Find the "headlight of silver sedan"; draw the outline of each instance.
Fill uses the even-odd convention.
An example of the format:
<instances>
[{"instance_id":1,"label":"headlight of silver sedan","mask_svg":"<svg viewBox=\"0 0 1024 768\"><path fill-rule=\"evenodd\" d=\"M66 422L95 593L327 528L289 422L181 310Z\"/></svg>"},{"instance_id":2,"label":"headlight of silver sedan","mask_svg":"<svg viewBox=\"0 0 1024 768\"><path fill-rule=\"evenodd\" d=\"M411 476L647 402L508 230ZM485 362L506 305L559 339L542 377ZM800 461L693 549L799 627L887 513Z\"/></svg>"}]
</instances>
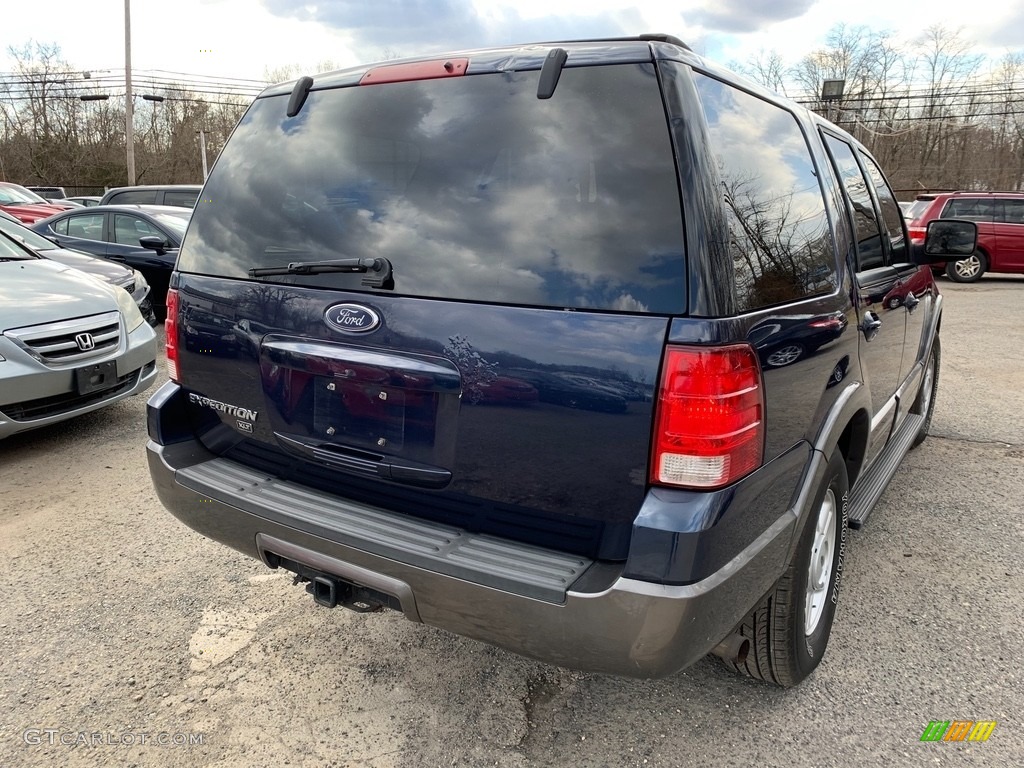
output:
<instances>
[{"instance_id":1,"label":"headlight of silver sedan","mask_svg":"<svg viewBox=\"0 0 1024 768\"><path fill-rule=\"evenodd\" d=\"M117 287L113 288L116 294L118 307L124 318L127 330L130 333L139 327L145 320L134 298L123 289Z\"/></svg>"}]
</instances>

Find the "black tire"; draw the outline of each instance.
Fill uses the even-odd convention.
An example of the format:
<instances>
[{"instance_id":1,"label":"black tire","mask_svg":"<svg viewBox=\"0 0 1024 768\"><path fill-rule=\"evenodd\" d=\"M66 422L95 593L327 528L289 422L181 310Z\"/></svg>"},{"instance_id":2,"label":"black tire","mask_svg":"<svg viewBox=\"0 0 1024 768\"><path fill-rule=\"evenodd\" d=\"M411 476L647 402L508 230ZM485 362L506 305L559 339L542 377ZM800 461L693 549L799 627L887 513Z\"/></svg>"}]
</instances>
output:
<instances>
[{"instance_id":1,"label":"black tire","mask_svg":"<svg viewBox=\"0 0 1024 768\"><path fill-rule=\"evenodd\" d=\"M726 666L736 672L784 687L791 687L801 682L818 666L826 650L834 618L843 571L847 533L849 488L847 470L842 454L837 449L831 456L825 475L815 496L815 501L803 525L798 546L784 574L771 591L741 624L737 632L751 642L743 663L726 662ZM809 634L806 629L809 572L819 516L827 502L832 504L831 524L834 528L834 540L828 580L817 604L821 606Z\"/></svg>"},{"instance_id":2,"label":"black tire","mask_svg":"<svg viewBox=\"0 0 1024 768\"><path fill-rule=\"evenodd\" d=\"M977 282L987 269L987 259L983 251L977 250L970 257L954 262L948 262L946 266L946 275L955 282L964 283Z\"/></svg>"},{"instance_id":3,"label":"black tire","mask_svg":"<svg viewBox=\"0 0 1024 768\"><path fill-rule=\"evenodd\" d=\"M932 350L925 368L920 391L911 409L911 413L925 416L921 426L911 445L912 450L923 443L929 432L935 405L938 383L941 357L940 340L937 335L933 342Z\"/></svg>"}]
</instances>

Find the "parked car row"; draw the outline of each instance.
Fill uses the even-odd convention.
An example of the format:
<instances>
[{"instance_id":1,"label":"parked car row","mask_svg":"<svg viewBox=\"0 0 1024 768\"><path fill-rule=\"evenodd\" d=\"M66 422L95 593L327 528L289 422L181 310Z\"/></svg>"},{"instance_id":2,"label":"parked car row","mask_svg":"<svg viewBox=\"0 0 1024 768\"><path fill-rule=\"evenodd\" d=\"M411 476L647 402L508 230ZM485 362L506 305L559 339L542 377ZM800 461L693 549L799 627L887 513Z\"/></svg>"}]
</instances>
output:
<instances>
[{"instance_id":1,"label":"parked car row","mask_svg":"<svg viewBox=\"0 0 1024 768\"><path fill-rule=\"evenodd\" d=\"M135 300L122 288L37 253L15 237L0 232L0 438L59 422L109 405L150 388L156 379L156 333L146 321Z\"/></svg>"},{"instance_id":2,"label":"parked car row","mask_svg":"<svg viewBox=\"0 0 1024 768\"><path fill-rule=\"evenodd\" d=\"M166 314L165 299L169 280L185 230L192 212L189 208L165 206L125 205L103 205L82 209L67 210L34 223L31 228L62 247L80 251L120 263L141 273L150 285L152 306L158 319L162 320Z\"/></svg>"},{"instance_id":3,"label":"parked car row","mask_svg":"<svg viewBox=\"0 0 1024 768\"><path fill-rule=\"evenodd\" d=\"M0 211L0 233L8 236L41 256L80 270L111 284L125 289L135 300L146 320L153 326L157 323L150 296L150 286L145 276L139 271L106 259L96 257L80 251L62 248L51 240L30 229L5 212Z\"/></svg>"},{"instance_id":4,"label":"parked car row","mask_svg":"<svg viewBox=\"0 0 1024 768\"><path fill-rule=\"evenodd\" d=\"M197 185L122 188L108 191L104 197L67 198L61 187L37 187L35 191L4 181L0 185L0 438L62 421L104 407L146 390L156 381L156 335L153 328L163 316L169 276L200 189ZM128 203L144 199L164 205L99 205L112 201Z\"/></svg>"},{"instance_id":5,"label":"parked car row","mask_svg":"<svg viewBox=\"0 0 1024 768\"><path fill-rule=\"evenodd\" d=\"M0 182L0 210L12 215L20 221L30 224L76 206L72 204L49 201L24 187L8 182Z\"/></svg>"},{"instance_id":6,"label":"parked car row","mask_svg":"<svg viewBox=\"0 0 1024 768\"><path fill-rule=\"evenodd\" d=\"M67 196L63 186L23 186L7 182L0 182L6 193L0 193L0 206L20 204L45 204L62 209L112 204L140 204L163 205L194 208L197 203L202 186L197 184L139 185L113 188L108 190L101 196ZM35 216L36 211L29 211L26 215ZM24 222L29 219L19 216Z\"/></svg>"}]
</instances>

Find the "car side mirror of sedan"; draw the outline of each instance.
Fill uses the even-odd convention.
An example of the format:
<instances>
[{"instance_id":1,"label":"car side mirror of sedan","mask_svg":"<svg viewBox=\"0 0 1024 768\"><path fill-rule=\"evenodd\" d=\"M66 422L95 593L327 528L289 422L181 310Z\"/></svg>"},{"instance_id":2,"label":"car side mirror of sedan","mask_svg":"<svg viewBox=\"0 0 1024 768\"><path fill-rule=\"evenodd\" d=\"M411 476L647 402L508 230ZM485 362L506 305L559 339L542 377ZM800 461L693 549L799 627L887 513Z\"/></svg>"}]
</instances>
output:
<instances>
[{"instance_id":1,"label":"car side mirror of sedan","mask_svg":"<svg viewBox=\"0 0 1024 768\"><path fill-rule=\"evenodd\" d=\"M155 250L158 254L162 254L166 252L166 242L160 237L151 235L142 237L138 240L141 246L148 249Z\"/></svg>"},{"instance_id":2,"label":"car side mirror of sedan","mask_svg":"<svg viewBox=\"0 0 1024 768\"><path fill-rule=\"evenodd\" d=\"M932 264L959 260L974 253L977 243L977 226L975 222L956 219L935 219L928 223L924 244L915 248L915 261L919 264Z\"/></svg>"}]
</instances>

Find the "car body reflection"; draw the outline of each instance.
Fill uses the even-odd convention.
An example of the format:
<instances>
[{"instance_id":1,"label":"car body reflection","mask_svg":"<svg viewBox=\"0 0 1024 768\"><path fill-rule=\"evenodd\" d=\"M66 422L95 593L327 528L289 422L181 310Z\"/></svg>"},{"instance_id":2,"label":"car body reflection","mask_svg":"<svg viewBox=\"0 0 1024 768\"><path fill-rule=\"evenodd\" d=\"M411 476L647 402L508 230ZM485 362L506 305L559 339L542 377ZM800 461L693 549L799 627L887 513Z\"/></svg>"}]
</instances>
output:
<instances>
[{"instance_id":1,"label":"car body reflection","mask_svg":"<svg viewBox=\"0 0 1024 768\"><path fill-rule=\"evenodd\" d=\"M780 317L771 317L751 329L747 336L748 341L754 345L762 365L767 368L778 368L790 365L812 354L821 347L839 338L848 326L848 319L841 311L826 314Z\"/></svg>"}]
</instances>

